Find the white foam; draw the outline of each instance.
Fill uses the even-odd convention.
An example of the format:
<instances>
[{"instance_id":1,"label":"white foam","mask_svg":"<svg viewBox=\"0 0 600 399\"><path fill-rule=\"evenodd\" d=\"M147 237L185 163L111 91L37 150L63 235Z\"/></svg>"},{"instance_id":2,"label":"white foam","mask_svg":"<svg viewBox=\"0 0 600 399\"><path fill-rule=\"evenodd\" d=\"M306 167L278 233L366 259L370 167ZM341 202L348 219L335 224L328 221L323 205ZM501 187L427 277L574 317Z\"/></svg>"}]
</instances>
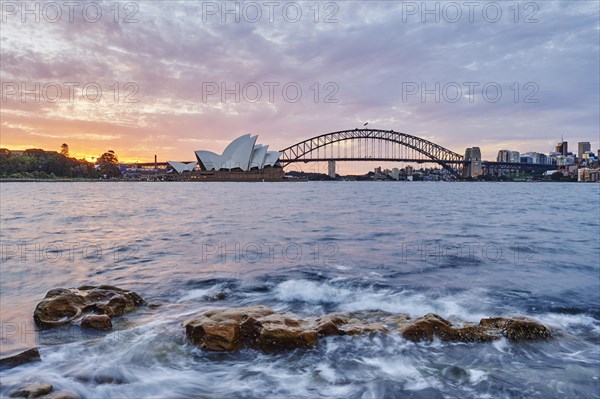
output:
<instances>
[{"instance_id":1,"label":"white foam","mask_svg":"<svg viewBox=\"0 0 600 399\"><path fill-rule=\"evenodd\" d=\"M426 389L430 387L440 389L442 388L441 384L433 378L426 378L422 372L416 367L412 360L405 358L396 357L392 359L386 358L362 358L361 362L377 370L392 380L403 383L405 389L414 391Z\"/></svg>"},{"instance_id":2,"label":"white foam","mask_svg":"<svg viewBox=\"0 0 600 399\"><path fill-rule=\"evenodd\" d=\"M487 379L487 373L481 370L474 369L470 369L468 370L469 376L469 381L473 384L478 384L478 383Z\"/></svg>"},{"instance_id":3,"label":"white foam","mask_svg":"<svg viewBox=\"0 0 600 399\"><path fill-rule=\"evenodd\" d=\"M318 283L306 280L289 280L279 284L276 288L274 292L277 299L284 301L301 301L313 304L330 303L339 303L352 297L352 291L345 289L338 289L326 283Z\"/></svg>"},{"instance_id":4,"label":"white foam","mask_svg":"<svg viewBox=\"0 0 600 399\"><path fill-rule=\"evenodd\" d=\"M492 344L496 350L497 350L502 353L508 353L508 343L506 339L505 338L501 338L501 339L494 341Z\"/></svg>"},{"instance_id":5,"label":"white foam","mask_svg":"<svg viewBox=\"0 0 600 399\"><path fill-rule=\"evenodd\" d=\"M412 316L421 316L428 313L437 313L445 317L450 317L454 316L467 321L478 320L488 316L475 307L481 307L484 303L481 292L469 291L449 296L441 296L436 293L431 295L406 290L397 292L384 289L364 288L366 289L338 287L328 283L321 283L305 280L289 280L279 284L274 291L276 299L287 302L294 301L300 301L312 304L321 304L330 303L337 304L342 311L381 310L396 313L406 313Z\"/></svg>"},{"instance_id":6,"label":"white foam","mask_svg":"<svg viewBox=\"0 0 600 399\"><path fill-rule=\"evenodd\" d=\"M321 376L327 381L331 378L336 378L334 369L328 370L331 367L321 362L315 369L307 368L298 369L289 367L287 360L255 363L252 366L242 365L240 371L247 369L261 377L251 379L246 378L241 382L246 389L252 392L260 392L265 390L264 381L277 381L277 390L272 386L270 390L272 397L314 397L313 389L315 385L314 376L314 372L318 371ZM327 385L328 394L332 397L347 397L351 395L355 389L349 385Z\"/></svg>"},{"instance_id":7,"label":"white foam","mask_svg":"<svg viewBox=\"0 0 600 399\"><path fill-rule=\"evenodd\" d=\"M335 264L332 266L339 270L348 270L352 268L350 267L338 264Z\"/></svg>"},{"instance_id":8,"label":"white foam","mask_svg":"<svg viewBox=\"0 0 600 399\"><path fill-rule=\"evenodd\" d=\"M221 284L217 284L211 287L202 289L194 289L189 291L183 295L179 298L178 303L189 301L202 300L206 298L217 294L223 291L225 285Z\"/></svg>"},{"instance_id":9,"label":"white foam","mask_svg":"<svg viewBox=\"0 0 600 399\"><path fill-rule=\"evenodd\" d=\"M535 317L536 319L545 325L556 326L560 327L566 330L576 327L588 327L592 329L596 332L600 332L600 323L592 317L585 315L575 315L555 313L549 313Z\"/></svg>"},{"instance_id":10,"label":"white foam","mask_svg":"<svg viewBox=\"0 0 600 399\"><path fill-rule=\"evenodd\" d=\"M316 370L323 379L330 383L336 383L339 379L337 371L328 364L326 363L321 363L317 365Z\"/></svg>"}]
</instances>

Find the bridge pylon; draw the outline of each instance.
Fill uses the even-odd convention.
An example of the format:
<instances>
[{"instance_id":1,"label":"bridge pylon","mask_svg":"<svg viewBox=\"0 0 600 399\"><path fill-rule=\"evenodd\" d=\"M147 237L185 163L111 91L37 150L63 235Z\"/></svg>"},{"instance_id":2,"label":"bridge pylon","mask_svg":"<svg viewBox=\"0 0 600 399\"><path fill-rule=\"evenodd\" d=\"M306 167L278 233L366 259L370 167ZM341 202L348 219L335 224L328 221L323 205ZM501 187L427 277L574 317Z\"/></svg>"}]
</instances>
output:
<instances>
[{"instance_id":1,"label":"bridge pylon","mask_svg":"<svg viewBox=\"0 0 600 399\"><path fill-rule=\"evenodd\" d=\"M336 178L336 164L335 160L329 160L328 163L328 176L331 178Z\"/></svg>"},{"instance_id":2,"label":"bridge pylon","mask_svg":"<svg viewBox=\"0 0 600 399\"><path fill-rule=\"evenodd\" d=\"M479 147L470 147L465 150L465 156L464 158L465 162L463 168L463 177L468 178L475 178L482 174L481 156L481 152Z\"/></svg>"}]
</instances>

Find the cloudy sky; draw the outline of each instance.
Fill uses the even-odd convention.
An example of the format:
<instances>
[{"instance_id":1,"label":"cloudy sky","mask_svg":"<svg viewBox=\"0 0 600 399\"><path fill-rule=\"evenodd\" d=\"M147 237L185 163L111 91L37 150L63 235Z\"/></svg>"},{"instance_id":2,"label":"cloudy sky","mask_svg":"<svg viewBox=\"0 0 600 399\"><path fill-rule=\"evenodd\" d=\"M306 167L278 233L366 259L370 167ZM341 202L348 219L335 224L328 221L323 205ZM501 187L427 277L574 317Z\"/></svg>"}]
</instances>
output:
<instances>
[{"instance_id":1,"label":"cloudy sky","mask_svg":"<svg viewBox=\"0 0 600 399\"><path fill-rule=\"evenodd\" d=\"M122 160L150 161L156 153L160 160L193 160L193 150L204 149L220 152L227 142L245 133L259 134L259 141L279 150L309 137L328 132L359 127L369 121L369 127L396 130L423 137L462 154L467 146L481 146L484 158L493 159L499 149L547 152L562 135L575 150L577 141L591 141L594 152L599 146L599 5L598 1L476 2L339 1L333 2L269 2L151 1L119 2L82 2L2 2L1 59L2 100L0 145L11 149L40 148L57 150L64 141L75 156L90 158L112 148Z\"/></svg>"}]
</instances>

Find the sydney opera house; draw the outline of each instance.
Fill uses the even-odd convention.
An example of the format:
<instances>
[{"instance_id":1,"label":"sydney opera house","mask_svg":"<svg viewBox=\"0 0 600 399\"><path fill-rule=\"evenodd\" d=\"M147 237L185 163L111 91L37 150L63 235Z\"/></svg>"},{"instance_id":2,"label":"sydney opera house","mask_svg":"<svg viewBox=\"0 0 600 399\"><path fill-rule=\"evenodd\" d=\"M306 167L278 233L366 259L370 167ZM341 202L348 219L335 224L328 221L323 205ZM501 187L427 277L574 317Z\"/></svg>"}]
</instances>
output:
<instances>
[{"instance_id":1,"label":"sydney opera house","mask_svg":"<svg viewBox=\"0 0 600 399\"><path fill-rule=\"evenodd\" d=\"M197 162L188 163L169 161L168 164L175 173L179 176L178 180L239 180L243 181L262 180L280 180L283 176L283 171L278 162L281 153L277 151L268 151L268 146L255 143L258 137L247 134L232 141L224 150L221 155L210 151L202 150L195 151ZM197 164L201 170L197 172Z\"/></svg>"},{"instance_id":2,"label":"sydney opera house","mask_svg":"<svg viewBox=\"0 0 600 399\"><path fill-rule=\"evenodd\" d=\"M274 167L279 159L280 153L276 151L267 151L269 146L264 146L256 143L258 136L253 136L246 134L232 141L225 149L221 155L209 151L201 150L195 151L196 157L202 170L207 171L235 170L248 171L256 169L260 170L266 167Z\"/></svg>"}]
</instances>

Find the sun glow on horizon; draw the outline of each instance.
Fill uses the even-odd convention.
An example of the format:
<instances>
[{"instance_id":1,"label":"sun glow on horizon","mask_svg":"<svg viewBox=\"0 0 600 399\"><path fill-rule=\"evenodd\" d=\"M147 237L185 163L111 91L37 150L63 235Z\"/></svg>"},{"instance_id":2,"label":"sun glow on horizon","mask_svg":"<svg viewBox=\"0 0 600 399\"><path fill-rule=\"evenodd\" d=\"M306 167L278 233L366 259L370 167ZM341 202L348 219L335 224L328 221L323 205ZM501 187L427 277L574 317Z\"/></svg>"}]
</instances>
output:
<instances>
[{"instance_id":1,"label":"sun glow on horizon","mask_svg":"<svg viewBox=\"0 0 600 399\"><path fill-rule=\"evenodd\" d=\"M69 157L79 160L83 159L91 163L95 163L98 158L105 152L111 150L111 147L104 150L80 152L71 148L69 150ZM11 151L24 151L30 149L41 149L47 152L60 152L60 147L54 148L55 147L49 148L49 146L43 146L32 144L9 144L11 145L0 144L0 148L5 148ZM120 163L132 164L137 163L149 163L154 161L153 155L145 159L142 157L133 155L121 155L118 150L113 149Z\"/></svg>"}]
</instances>

